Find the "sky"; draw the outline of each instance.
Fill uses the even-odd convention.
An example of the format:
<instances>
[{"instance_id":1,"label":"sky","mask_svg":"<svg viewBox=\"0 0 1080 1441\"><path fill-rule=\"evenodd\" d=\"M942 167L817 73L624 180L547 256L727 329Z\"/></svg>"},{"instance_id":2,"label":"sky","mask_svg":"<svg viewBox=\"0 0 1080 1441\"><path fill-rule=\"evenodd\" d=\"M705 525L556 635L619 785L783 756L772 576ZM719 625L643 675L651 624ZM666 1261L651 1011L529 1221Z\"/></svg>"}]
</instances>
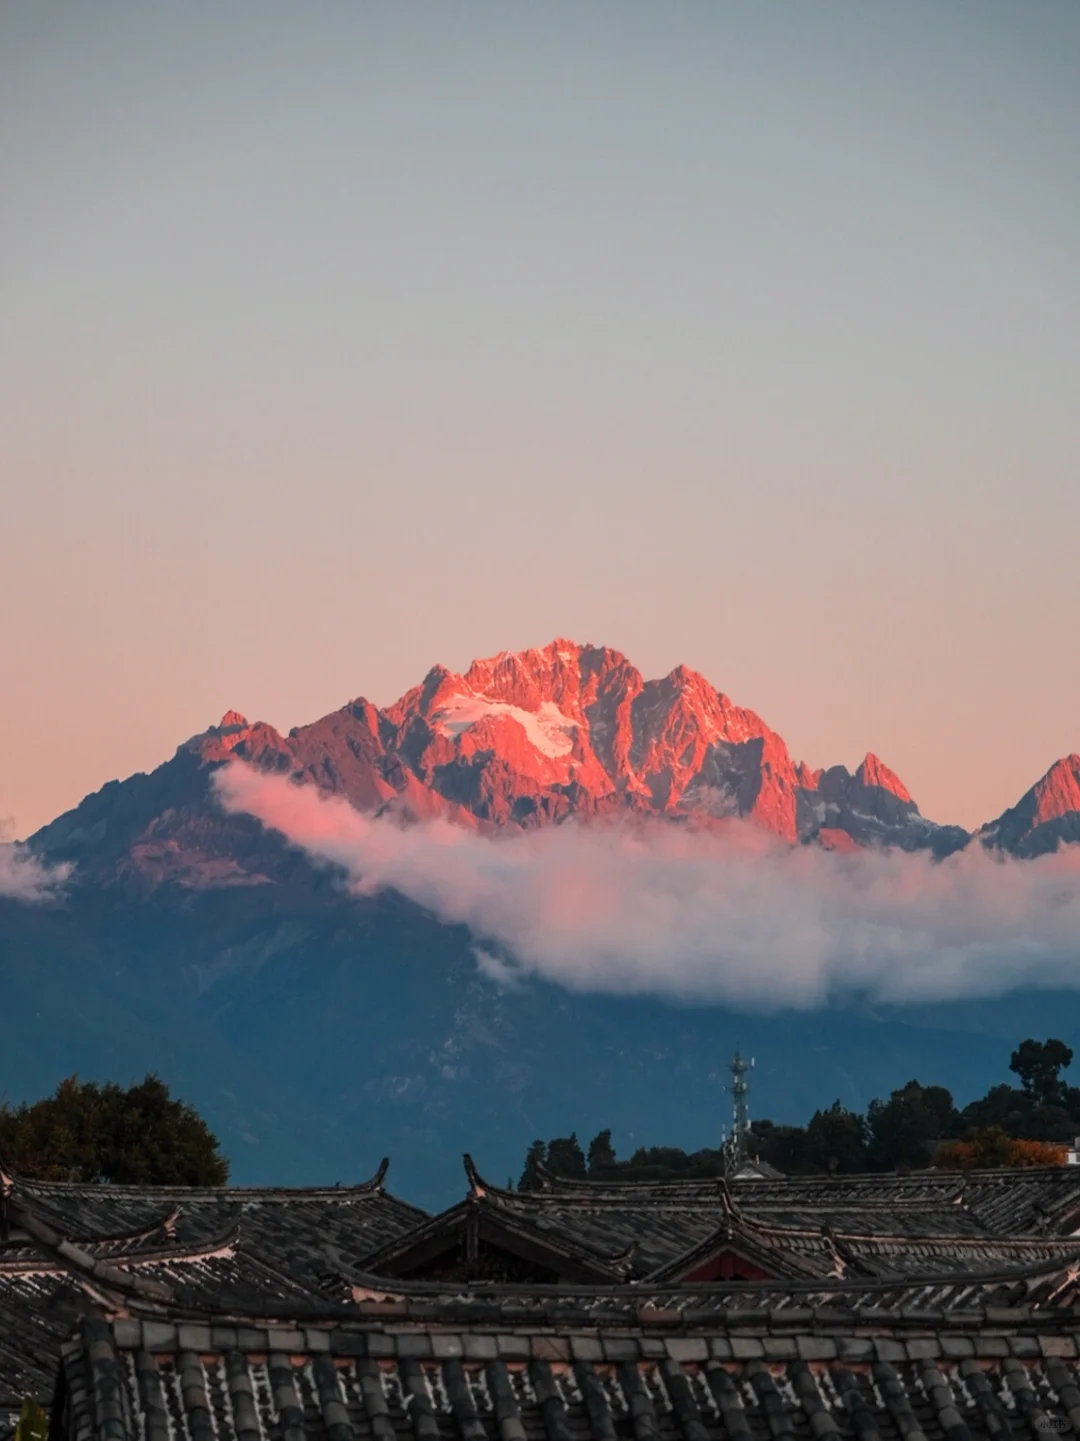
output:
<instances>
[{"instance_id":1,"label":"sky","mask_svg":"<svg viewBox=\"0 0 1080 1441\"><path fill-rule=\"evenodd\" d=\"M618 647L648 676L685 662L763 718L815 767L881 754L934 820L976 825L1011 804L1057 757L1080 749L1080 564L1080 9L1073 0L820 0L816 3L389 3L69 3L0 6L0 819L23 836L109 779L152 767L231 707L288 729L362 695L386 705L437 662L462 670L471 658L566 637Z\"/></svg>"}]
</instances>

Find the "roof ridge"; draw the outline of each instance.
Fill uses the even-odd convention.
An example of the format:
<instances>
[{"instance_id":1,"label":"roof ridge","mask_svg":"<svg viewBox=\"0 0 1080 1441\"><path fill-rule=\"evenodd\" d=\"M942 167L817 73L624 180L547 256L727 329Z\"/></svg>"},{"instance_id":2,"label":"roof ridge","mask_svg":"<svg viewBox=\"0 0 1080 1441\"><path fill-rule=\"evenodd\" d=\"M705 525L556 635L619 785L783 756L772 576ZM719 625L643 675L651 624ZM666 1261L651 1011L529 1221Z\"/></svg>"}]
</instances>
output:
<instances>
[{"instance_id":1,"label":"roof ridge","mask_svg":"<svg viewBox=\"0 0 1080 1441\"><path fill-rule=\"evenodd\" d=\"M536 1161L535 1167L542 1180L549 1184L544 1188L567 1193L577 1192L586 1193L606 1190L636 1192L696 1187L709 1188L723 1175L680 1178L665 1180L632 1180L602 1179L590 1177L571 1177L552 1172L542 1161Z\"/></svg>"},{"instance_id":2,"label":"roof ridge","mask_svg":"<svg viewBox=\"0 0 1080 1441\"><path fill-rule=\"evenodd\" d=\"M263 1196L306 1197L326 1197L386 1193L384 1183L391 1159L384 1157L373 1175L363 1181L348 1185L294 1187L286 1186L197 1186L149 1183L45 1180L5 1171L0 1163L0 1186L11 1187L32 1194L37 1191L47 1194L68 1195L87 1191L119 1198L135 1195L150 1198L156 1195L190 1198L226 1198L232 1195L245 1200ZM396 1197L387 1197L405 1205L412 1205Z\"/></svg>"},{"instance_id":3,"label":"roof ridge","mask_svg":"<svg viewBox=\"0 0 1080 1441\"><path fill-rule=\"evenodd\" d=\"M1080 1321L1080 1308L1076 1304L1044 1308L1026 1301L1016 1306L986 1303L976 1307L951 1310L925 1302L926 1291L956 1287L966 1293L991 1284L1032 1280L1062 1270L1058 1260L1022 1269L881 1278L806 1277L795 1279L677 1284L621 1281L607 1284L512 1284L497 1282L410 1282L357 1273L351 1283L355 1299L348 1303L282 1301L261 1303L258 1314L265 1317L286 1316L305 1321L323 1316L333 1320L391 1321L395 1327L411 1320L442 1325L470 1321L494 1328L507 1324L503 1309L519 1318L523 1311L543 1310L547 1302L565 1311L575 1327L621 1324L617 1317L633 1318L633 1324L642 1325L642 1313L671 1311L671 1302L687 1302L676 1309L693 1318L692 1325L721 1325L727 1330L753 1318L754 1325L790 1327L807 1317L807 1306L798 1304L799 1297L807 1297L816 1327L830 1321L839 1326L891 1323L924 1327L932 1315L942 1325L985 1326L1023 1317L1044 1328L1064 1327L1074 1333ZM236 1305L199 1305L196 1313L211 1320L253 1314ZM746 1297L746 1307L705 1309L690 1302ZM898 1298L886 1307L847 1298L875 1296ZM582 1302L605 1301L612 1303L606 1310L583 1311ZM758 1296L785 1298L785 1302L755 1303ZM378 1300L356 1297L359 1290L369 1291ZM1080 1250L1071 1258L1080 1271ZM922 1304L903 1301L905 1297L922 1298ZM841 1298L834 1307L829 1298Z\"/></svg>"}]
</instances>

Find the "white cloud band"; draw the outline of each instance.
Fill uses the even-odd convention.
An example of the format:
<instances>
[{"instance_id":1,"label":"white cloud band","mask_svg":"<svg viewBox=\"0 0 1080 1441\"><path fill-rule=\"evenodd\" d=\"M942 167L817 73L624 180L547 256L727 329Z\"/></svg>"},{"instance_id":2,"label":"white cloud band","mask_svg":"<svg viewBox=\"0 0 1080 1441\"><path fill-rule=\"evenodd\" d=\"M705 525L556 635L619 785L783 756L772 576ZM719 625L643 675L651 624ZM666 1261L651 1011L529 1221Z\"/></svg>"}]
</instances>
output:
<instances>
[{"instance_id":1,"label":"white cloud band","mask_svg":"<svg viewBox=\"0 0 1080 1441\"><path fill-rule=\"evenodd\" d=\"M522 834L487 837L442 821L410 826L361 814L340 800L322 799L314 790L233 762L214 776L219 797L226 810L251 814L320 861L340 866L358 893L394 888L448 922L467 924L477 938L510 959L478 949L479 964L505 983L509 970L539 975L574 990L645 993L747 1006L819 1006L838 994L859 993L881 1002L922 1002L999 995L1021 986L1080 988L1080 848L1028 862L994 856L976 844L941 863L921 855L867 851L843 855L809 847L786 847L746 824L718 834L659 822L569 824Z\"/></svg>"}]
</instances>

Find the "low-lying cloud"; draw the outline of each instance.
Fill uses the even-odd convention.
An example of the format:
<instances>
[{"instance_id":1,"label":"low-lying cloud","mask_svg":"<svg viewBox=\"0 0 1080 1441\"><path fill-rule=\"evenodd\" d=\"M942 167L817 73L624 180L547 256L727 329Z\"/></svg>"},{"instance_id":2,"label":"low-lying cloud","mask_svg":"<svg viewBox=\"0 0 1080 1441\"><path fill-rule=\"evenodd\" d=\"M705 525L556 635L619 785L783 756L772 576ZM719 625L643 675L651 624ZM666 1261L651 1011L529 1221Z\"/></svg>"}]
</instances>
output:
<instances>
[{"instance_id":1,"label":"low-lying cloud","mask_svg":"<svg viewBox=\"0 0 1080 1441\"><path fill-rule=\"evenodd\" d=\"M0 898L37 903L55 898L68 878L71 868L66 865L51 866L42 862L21 844L0 841Z\"/></svg>"},{"instance_id":2,"label":"low-lying cloud","mask_svg":"<svg viewBox=\"0 0 1080 1441\"><path fill-rule=\"evenodd\" d=\"M649 994L754 1007L816 1007L844 994L897 1003L997 996L1019 987L1080 988L1080 848L1028 862L996 857L977 845L940 863L923 856L871 851L846 855L779 844L747 824L720 835L666 824L572 824L492 838L441 821L410 826L361 814L342 801L320 798L316 790L233 763L214 778L225 809L252 814L316 860L341 867L353 892L368 894L394 888L443 919L472 928L480 966L503 985L534 974L574 990Z\"/></svg>"}]
</instances>

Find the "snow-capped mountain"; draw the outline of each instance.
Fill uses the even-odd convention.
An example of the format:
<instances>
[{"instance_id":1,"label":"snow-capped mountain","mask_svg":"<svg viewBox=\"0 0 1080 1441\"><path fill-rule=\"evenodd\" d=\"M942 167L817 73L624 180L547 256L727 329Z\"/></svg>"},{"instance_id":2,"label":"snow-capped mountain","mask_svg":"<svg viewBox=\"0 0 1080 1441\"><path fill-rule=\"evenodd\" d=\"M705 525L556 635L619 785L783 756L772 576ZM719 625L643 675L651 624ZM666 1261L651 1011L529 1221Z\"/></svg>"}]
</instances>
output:
<instances>
[{"instance_id":1,"label":"snow-capped mountain","mask_svg":"<svg viewBox=\"0 0 1080 1441\"><path fill-rule=\"evenodd\" d=\"M945 855L969 843L968 832L923 818L905 785L878 757L869 753L852 773L842 764L820 769L792 759L784 740L753 711L737 705L698 673L681 666L662 679L648 680L616 650L559 639L541 648L475 661L463 675L435 665L422 682L384 710L362 698L287 734L230 710L216 726L182 744L173 758L151 774L108 785L34 836L34 847L100 875L115 869L150 884L167 879L190 885L226 884L266 873L257 826L219 813L206 782L214 767L233 756L340 796L362 811L417 820L439 816L480 830L527 828L622 811L710 828L745 819L790 843L814 843L837 849L878 844ZM1029 856L1080 838L1080 756L1058 761L1017 805L977 832L982 843Z\"/></svg>"},{"instance_id":2,"label":"snow-capped mountain","mask_svg":"<svg viewBox=\"0 0 1080 1441\"><path fill-rule=\"evenodd\" d=\"M394 892L357 896L249 815L222 811L211 780L231 756L342 797L364 812L443 817L482 831L523 829L622 812L681 826L725 827L738 817L792 843L844 848L881 844L946 854L972 838L924 819L901 780L872 754L855 769L816 769L792 759L782 738L687 668L649 682L617 651L556 640L551 646L476 662L461 676L438 667L391 707L360 700L286 735L232 711L152 772L111 782L30 839L45 861L75 862L70 883L56 901L38 907L0 899L0 977L10 1038L8 1094L34 1098L71 1072L133 1080L151 1066L213 1118L237 1162L237 1180L295 1180L366 1174L387 1149L420 1195L459 1150L482 1142L496 1169L515 1166L531 1136L612 1124L626 1136L690 1145L714 1142L725 1113L723 1058L739 1043L767 1058L759 1080L759 1113L794 1121L838 1095L857 1105L914 1075L953 1086L962 1098L986 1088L1017 1038L1073 1024L1080 997L1035 992L893 1014L854 1007L753 1018L716 1008L673 1008L642 997L575 994L541 982L503 991L478 969L471 935ZM1080 758L1070 756L978 838L1025 856L1080 836Z\"/></svg>"},{"instance_id":3,"label":"snow-capped mountain","mask_svg":"<svg viewBox=\"0 0 1080 1441\"><path fill-rule=\"evenodd\" d=\"M545 647L474 662L463 676L435 666L420 684L383 712L361 700L283 739L258 726L234 741L236 752L260 765L289 770L366 808L392 807L417 818L440 812L467 824L532 826L565 818L623 809L709 823L747 817L790 842L820 837L831 844L879 840L909 848L927 846L945 852L965 842L964 832L927 823L899 778L872 754L851 774L842 766L816 770L792 760L784 740L754 712L736 705L701 675L681 666L660 680L647 680L623 655L611 649L558 640Z\"/></svg>"}]
</instances>

